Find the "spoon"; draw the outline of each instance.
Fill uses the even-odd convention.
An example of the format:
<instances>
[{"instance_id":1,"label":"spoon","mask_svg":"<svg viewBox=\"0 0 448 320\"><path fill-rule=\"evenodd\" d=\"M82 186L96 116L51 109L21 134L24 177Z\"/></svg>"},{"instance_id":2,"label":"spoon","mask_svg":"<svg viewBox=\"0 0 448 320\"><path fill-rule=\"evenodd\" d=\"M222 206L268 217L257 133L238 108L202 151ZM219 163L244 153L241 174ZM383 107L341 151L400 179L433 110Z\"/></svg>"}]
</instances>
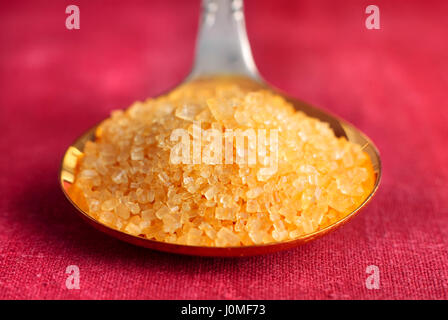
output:
<instances>
[{"instance_id":1,"label":"spoon","mask_svg":"<svg viewBox=\"0 0 448 320\"><path fill-rule=\"evenodd\" d=\"M371 192L361 205L353 211L331 225L293 240L267 244L236 247L213 247L182 245L162 242L128 234L111 228L94 219L77 205L76 195L69 192L75 180L75 174L79 159L83 152L86 141L95 141L95 130L97 125L86 132L81 136L66 150L62 162L59 180L64 194L84 220L96 228L118 239L137 245L152 249L174 253L200 256L229 257L246 256L270 253L295 247L322 236L343 225L354 217L371 200L379 185L381 174L381 163L379 153L377 149L370 139L352 125L341 119L301 101L289 97L278 90L268 86L260 76L255 65L246 33L242 0L203 0L202 7L202 15L194 65L192 71L183 83L194 81L201 81L217 77L230 76L254 87L267 88L281 95L297 109L308 115L328 123L337 137L345 137L348 141L360 145L369 156L372 162L375 176L374 186Z\"/></svg>"}]
</instances>

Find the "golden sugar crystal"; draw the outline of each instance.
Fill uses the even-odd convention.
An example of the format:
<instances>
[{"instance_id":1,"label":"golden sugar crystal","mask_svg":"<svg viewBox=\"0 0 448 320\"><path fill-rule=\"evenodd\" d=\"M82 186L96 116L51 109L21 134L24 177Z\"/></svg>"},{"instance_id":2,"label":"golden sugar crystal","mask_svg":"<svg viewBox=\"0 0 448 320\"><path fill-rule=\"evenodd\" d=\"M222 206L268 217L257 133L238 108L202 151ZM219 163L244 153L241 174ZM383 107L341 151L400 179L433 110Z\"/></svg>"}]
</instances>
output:
<instances>
[{"instance_id":1,"label":"golden sugar crystal","mask_svg":"<svg viewBox=\"0 0 448 320\"><path fill-rule=\"evenodd\" d=\"M236 246L240 245L240 243L241 239L230 229L226 227L222 227L218 232L217 234L217 238L215 242L217 246Z\"/></svg>"},{"instance_id":2,"label":"golden sugar crystal","mask_svg":"<svg viewBox=\"0 0 448 320\"><path fill-rule=\"evenodd\" d=\"M199 229L193 227L189 229L187 235L187 244L192 245L200 245L202 241L202 237L203 231Z\"/></svg>"},{"instance_id":3,"label":"golden sugar crystal","mask_svg":"<svg viewBox=\"0 0 448 320\"><path fill-rule=\"evenodd\" d=\"M103 202L101 206L101 210L106 211L113 211L115 208L116 204L116 200L115 199L111 199Z\"/></svg>"},{"instance_id":4,"label":"golden sugar crystal","mask_svg":"<svg viewBox=\"0 0 448 320\"><path fill-rule=\"evenodd\" d=\"M112 226L115 220L115 215L111 212L101 212L98 220L102 223L107 225L111 225Z\"/></svg>"},{"instance_id":5,"label":"golden sugar crystal","mask_svg":"<svg viewBox=\"0 0 448 320\"><path fill-rule=\"evenodd\" d=\"M232 220L232 222L235 218L235 216L238 211L238 207L233 207L227 208L218 207L215 211L215 215L216 219L221 220Z\"/></svg>"},{"instance_id":6,"label":"golden sugar crystal","mask_svg":"<svg viewBox=\"0 0 448 320\"><path fill-rule=\"evenodd\" d=\"M241 246L291 240L326 227L351 212L363 202L373 187L374 175L369 157L360 147L334 135L329 125L295 110L283 98L265 90L258 90L247 84L222 79L187 83L165 96L133 104L127 111L114 111L110 118L102 122L96 132L96 141L87 143L76 174L75 187L79 190L90 215L102 223L130 234L160 241L183 244L207 246ZM264 145L247 137L241 145L235 139L214 141L210 135L203 139L204 131L197 131L197 123L201 130L211 129L218 133L247 132L248 127L256 133L261 129L266 130L265 139L268 143L271 129L277 130L278 138L276 143ZM171 139L173 131L182 128L190 140L186 154L188 162L171 162L171 152L178 144ZM235 162L238 159L248 159L252 151L256 157L256 163ZM274 170L266 170L274 154L279 157ZM202 162L204 154L213 160L209 163Z\"/></svg>"},{"instance_id":7,"label":"golden sugar crystal","mask_svg":"<svg viewBox=\"0 0 448 320\"><path fill-rule=\"evenodd\" d=\"M177 108L175 112L175 116L181 119L189 121L193 121L194 120L196 115L200 112L202 108L198 105L189 103L183 103L182 105Z\"/></svg>"},{"instance_id":8,"label":"golden sugar crystal","mask_svg":"<svg viewBox=\"0 0 448 320\"><path fill-rule=\"evenodd\" d=\"M134 235L140 235L142 231L140 227L137 225L131 222L126 226L125 231L128 233Z\"/></svg>"},{"instance_id":9,"label":"golden sugar crystal","mask_svg":"<svg viewBox=\"0 0 448 320\"><path fill-rule=\"evenodd\" d=\"M116 207L116 212L119 217L126 220L127 219L130 217L130 211L127 206L121 203L119 203Z\"/></svg>"}]
</instances>

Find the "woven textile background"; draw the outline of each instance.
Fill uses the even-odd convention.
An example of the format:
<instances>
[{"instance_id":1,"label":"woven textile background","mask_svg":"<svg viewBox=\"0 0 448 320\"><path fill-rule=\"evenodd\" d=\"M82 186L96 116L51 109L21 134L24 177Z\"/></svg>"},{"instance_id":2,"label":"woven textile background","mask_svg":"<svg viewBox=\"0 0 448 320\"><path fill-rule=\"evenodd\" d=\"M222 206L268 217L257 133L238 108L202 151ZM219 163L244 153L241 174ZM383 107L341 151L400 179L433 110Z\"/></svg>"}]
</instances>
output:
<instances>
[{"instance_id":1,"label":"woven textile background","mask_svg":"<svg viewBox=\"0 0 448 320\"><path fill-rule=\"evenodd\" d=\"M95 230L80 220L58 187L58 170L64 150L79 134L108 115L111 110L126 107L134 101L155 95L179 82L188 72L192 62L200 5L198 1L121 1L111 0L75 1L80 9L80 30L67 30L65 9L72 1L17 0L0 2L0 299L101 299L257 299L448 299L447 243L448 223L448 98L448 1L422 0L329 1L317 0L246 0L246 15L248 31L255 59L263 76L271 83L292 95L343 117L368 134L380 149L384 168L382 184L370 206L345 227L319 240L286 252L241 259L212 259L178 256L148 250L120 242ZM381 30L366 30L365 7L375 3L381 11ZM380 269L380 290L370 290L365 287L366 267L374 264ZM78 265L80 270L80 290L68 290L65 285L68 265Z\"/></svg>"}]
</instances>

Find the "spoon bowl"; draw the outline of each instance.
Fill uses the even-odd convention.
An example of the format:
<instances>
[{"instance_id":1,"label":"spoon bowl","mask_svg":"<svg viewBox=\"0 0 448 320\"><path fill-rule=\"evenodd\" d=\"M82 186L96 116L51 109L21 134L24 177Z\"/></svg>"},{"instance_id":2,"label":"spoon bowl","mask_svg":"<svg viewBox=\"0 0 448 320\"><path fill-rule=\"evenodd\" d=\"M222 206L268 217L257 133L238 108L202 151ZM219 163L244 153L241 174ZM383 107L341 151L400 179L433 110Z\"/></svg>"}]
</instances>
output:
<instances>
[{"instance_id":1,"label":"spoon bowl","mask_svg":"<svg viewBox=\"0 0 448 320\"><path fill-rule=\"evenodd\" d=\"M298 110L329 124L337 137L345 137L348 141L360 145L369 156L371 160L375 177L374 185L371 192L358 208L331 225L293 240L259 245L231 247L213 247L182 245L163 242L132 235L109 227L94 219L79 205L80 201L73 189L76 173L86 142L95 140L95 131L98 125L94 126L77 139L66 151L62 161L59 180L64 194L84 220L97 229L123 241L140 246L161 251L188 255L218 257L234 257L256 255L270 253L295 247L320 237L338 228L350 220L362 210L373 197L379 185L381 176L381 162L378 150L368 137L352 125L327 112L323 111L297 99L291 98L279 91L268 86L257 72L251 53L245 30L242 0L203 0L202 23L198 41L198 46L195 64L192 71L185 81L203 81L208 79L225 75L235 77L235 81L242 81L247 85L267 89L280 94Z\"/></svg>"}]
</instances>

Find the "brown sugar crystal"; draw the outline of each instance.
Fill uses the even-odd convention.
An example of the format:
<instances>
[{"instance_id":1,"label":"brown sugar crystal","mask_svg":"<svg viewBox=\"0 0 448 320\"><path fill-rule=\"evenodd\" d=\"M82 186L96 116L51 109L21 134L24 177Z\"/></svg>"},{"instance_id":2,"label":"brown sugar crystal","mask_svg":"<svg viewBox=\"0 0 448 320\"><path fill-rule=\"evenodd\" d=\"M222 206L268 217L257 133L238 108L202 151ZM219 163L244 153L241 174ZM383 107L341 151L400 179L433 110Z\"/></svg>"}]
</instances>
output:
<instances>
[{"instance_id":1,"label":"brown sugar crystal","mask_svg":"<svg viewBox=\"0 0 448 320\"><path fill-rule=\"evenodd\" d=\"M77 192L90 216L109 227L134 235L165 242L203 246L242 246L291 240L330 225L356 209L373 190L374 175L370 159L360 146L335 136L328 124L297 111L280 96L265 90L255 90L227 81L218 81L188 83L159 98L135 103L125 111L116 111L97 128L95 141L87 143L80 159L72 192ZM269 132L276 132L278 138L275 145L267 145L266 150L260 152L259 141L244 140L239 146L236 139L217 143L203 136L208 129L213 129L215 133L238 132L246 130L253 132L267 132L265 141L269 142ZM180 129L188 134L187 162L173 161L172 154L180 140L173 140L173 132ZM255 152L256 163L236 162L235 158L248 159L251 150ZM275 172L263 173L275 152ZM201 132L195 132L195 124L199 124ZM205 154L212 155L208 161L204 161ZM225 157L231 152L231 161ZM200 140L199 146L195 142L194 138Z\"/></svg>"}]
</instances>

